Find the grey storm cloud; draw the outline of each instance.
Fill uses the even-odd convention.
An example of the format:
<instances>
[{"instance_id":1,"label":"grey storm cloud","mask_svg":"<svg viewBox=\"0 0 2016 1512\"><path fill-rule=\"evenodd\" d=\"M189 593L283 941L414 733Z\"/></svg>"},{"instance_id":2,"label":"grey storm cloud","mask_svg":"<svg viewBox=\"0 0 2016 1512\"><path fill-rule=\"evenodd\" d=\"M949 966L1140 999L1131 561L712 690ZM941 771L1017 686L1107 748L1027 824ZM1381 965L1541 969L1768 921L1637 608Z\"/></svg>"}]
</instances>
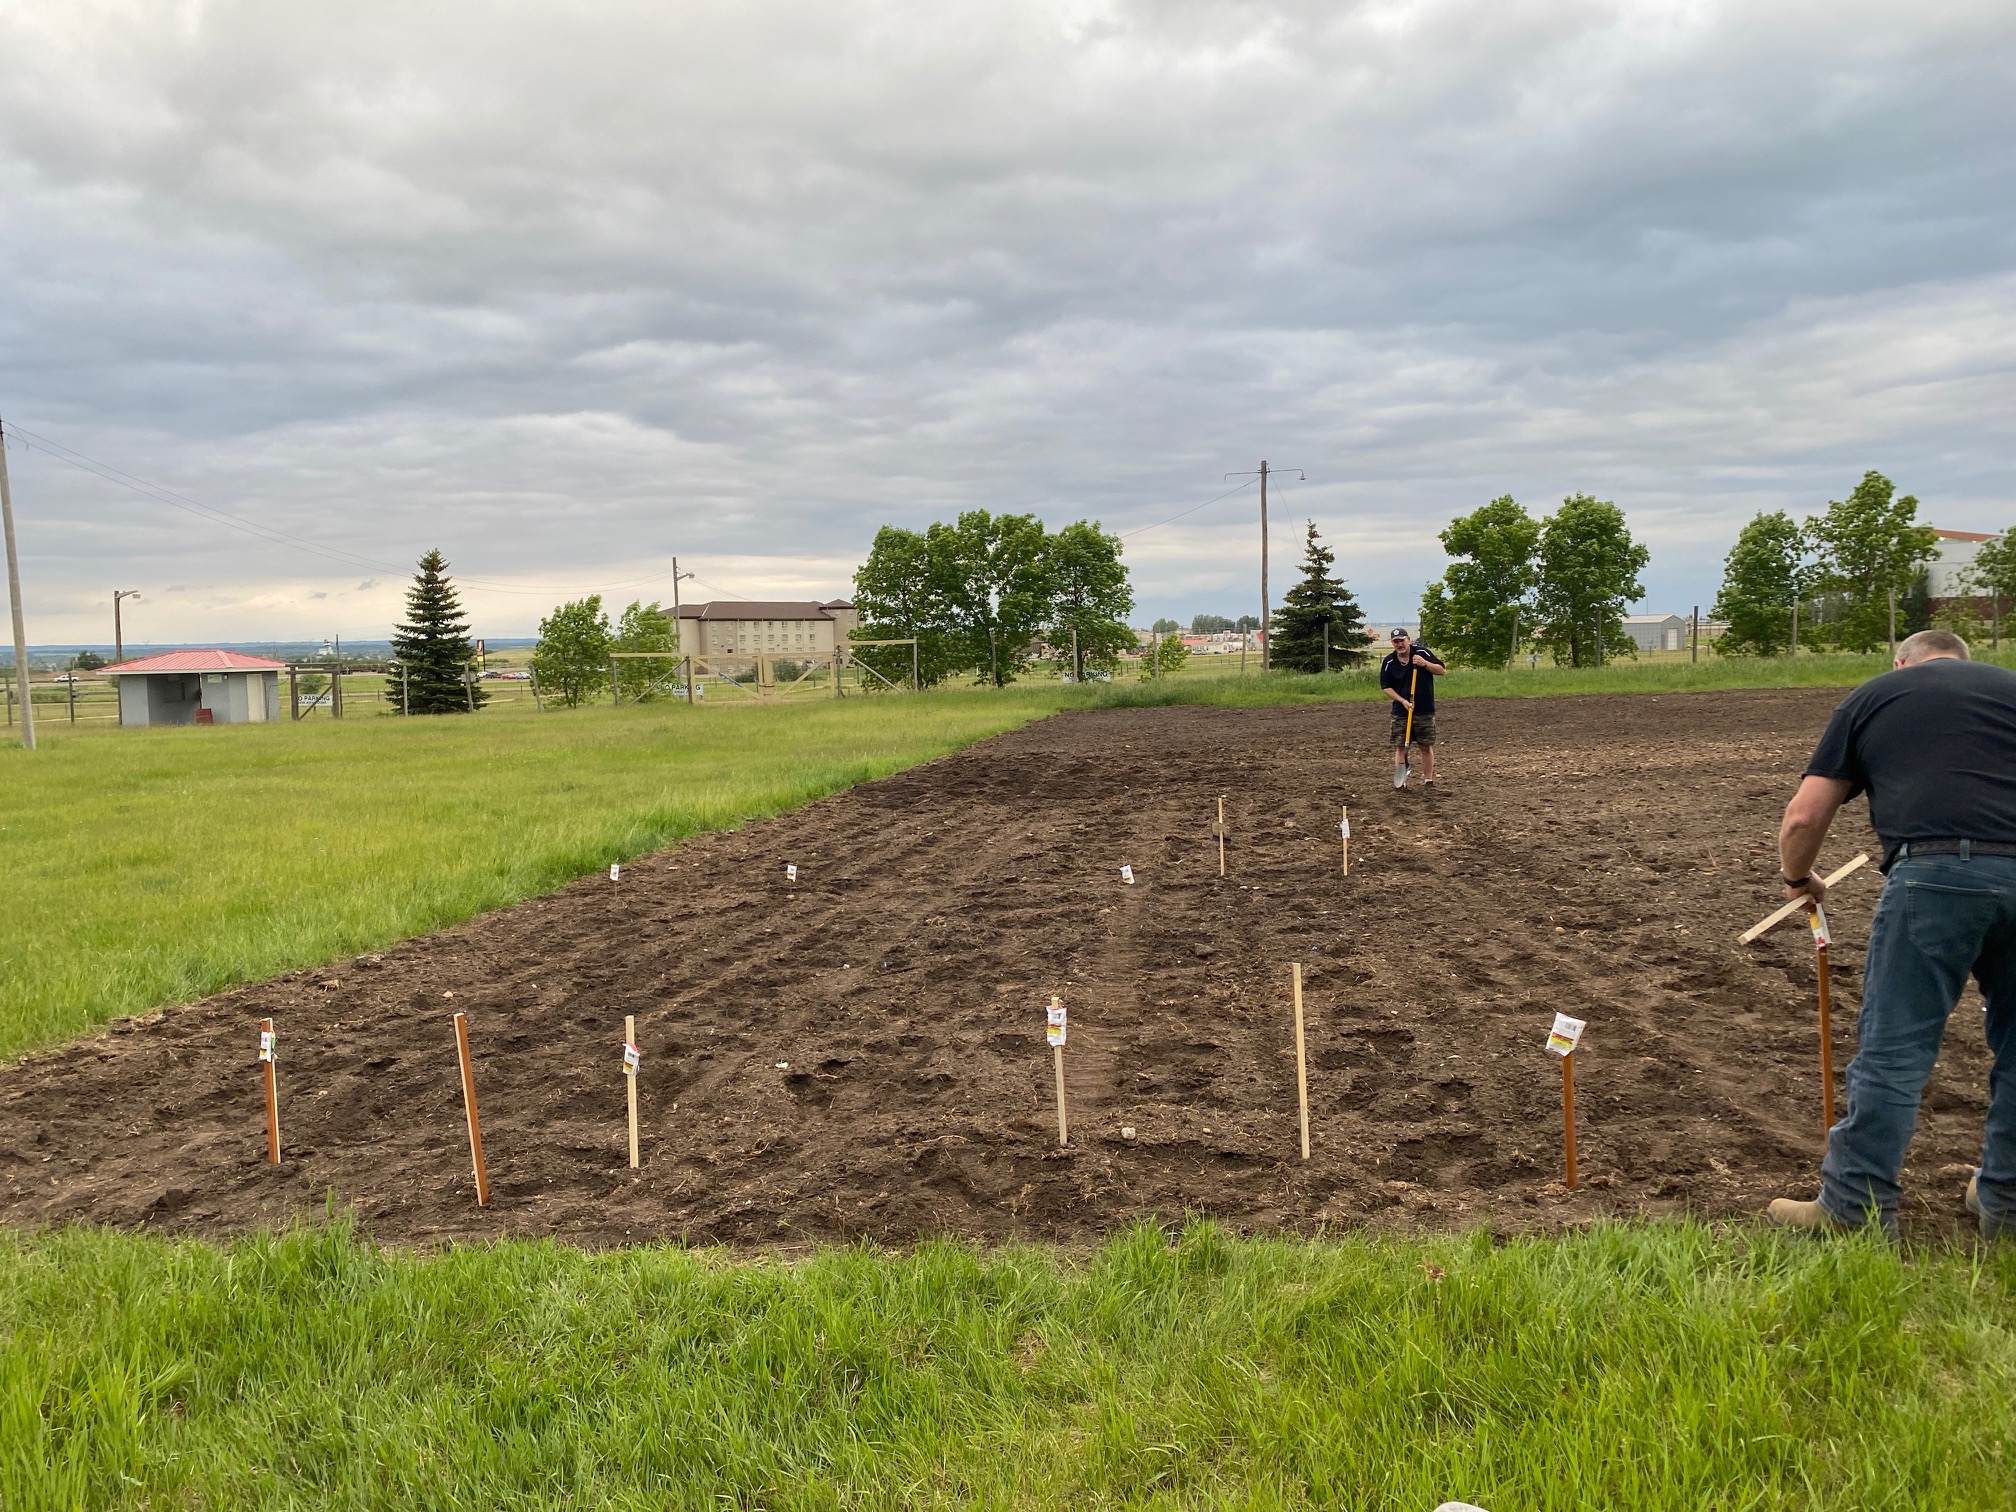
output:
<instances>
[{"instance_id":1,"label":"grey storm cloud","mask_svg":"<svg viewBox=\"0 0 2016 1512\"><path fill-rule=\"evenodd\" d=\"M1144 613L1250 608L1256 540L1250 491L1155 529L1264 457L1309 474L1277 501L1276 574L1312 515L1375 613L1407 614L1450 517L1504 491L1541 508L1578 489L1617 499L1655 551L1650 586L1660 609L1708 600L1733 531L1757 507L1818 508L1874 465L1920 494L1936 523L1986 529L2016 522L2005 418L2016 406L2010 92L2016 25L2007 5L1541 4L359 4L341 8L81 3L0 14L0 412L34 434L12 455L38 640L89 636L108 579L188 583L166 635L230 638L388 625L407 563L441 545L492 634L526 629L561 591L667 592L666 555L700 569L702 593L840 592L876 527L976 507L1098 518L1128 536ZM138 496L35 447L38 435L238 519Z\"/></svg>"}]
</instances>

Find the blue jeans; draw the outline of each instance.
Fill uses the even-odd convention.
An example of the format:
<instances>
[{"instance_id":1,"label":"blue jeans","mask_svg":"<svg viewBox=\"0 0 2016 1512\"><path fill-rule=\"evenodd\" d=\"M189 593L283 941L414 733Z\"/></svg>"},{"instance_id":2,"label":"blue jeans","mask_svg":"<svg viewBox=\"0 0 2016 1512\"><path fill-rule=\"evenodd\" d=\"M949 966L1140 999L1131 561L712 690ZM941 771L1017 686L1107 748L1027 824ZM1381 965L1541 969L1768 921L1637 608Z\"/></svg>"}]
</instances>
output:
<instances>
[{"instance_id":1,"label":"blue jeans","mask_svg":"<svg viewBox=\"0 0 2016 1512\"><path fill-rule=\"evenodd\" d=\"M1848 1067L1846 1115L1832 1128L1822 1170L1821 1204L1835 1219L1861 1224L1873 1211L1894 1235L1900 1194L1898 1179L1915 1124L1922 1091L1934 1067L1946 1023L1971 971L1987 1001L1986 1036L1994 1057L1978 1190L1985 1230L2016 1228L2016 857L1935 856L1900 859L1892 869L1872 922L1858 1027L1859 1052Z\"/></svg>"}]
</instances>

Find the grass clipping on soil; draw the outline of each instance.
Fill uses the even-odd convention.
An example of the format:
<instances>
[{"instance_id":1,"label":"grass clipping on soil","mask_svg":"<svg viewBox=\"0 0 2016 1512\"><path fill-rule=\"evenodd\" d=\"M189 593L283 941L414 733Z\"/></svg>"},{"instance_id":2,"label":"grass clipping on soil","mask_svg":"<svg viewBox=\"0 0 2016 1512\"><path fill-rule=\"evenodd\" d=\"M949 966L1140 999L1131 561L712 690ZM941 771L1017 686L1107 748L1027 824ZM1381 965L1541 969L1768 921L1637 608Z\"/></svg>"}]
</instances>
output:
<instances>
[{"instance_id":1,"label":"grass clipping on soil","mask_svg":"<svg viewBox=\"0 0 2016 1512\"><path fill-rule=\"evenodd\" d=\"M1037 1249L830 1250L797 1265L654 1247L592 1254L550 1244L507 1243L415 1258L357 1243L339 1226L211 1246L80 1230L0 1242L0 1506L315 1505L763 1507L1180 1506L1429 1508L1456 1497L1490 1508L1979 1508L2008 1505L2016 1381L2016 1245L1979 1258L1951 1251L1905 1263L1868 1239L1825 1244L1682 1225L1599 1228L1552 1242L1242 1241L1198 1222L1176 1231L1141 1224L1078 1261Z\"/></svg>"}]
</instances>

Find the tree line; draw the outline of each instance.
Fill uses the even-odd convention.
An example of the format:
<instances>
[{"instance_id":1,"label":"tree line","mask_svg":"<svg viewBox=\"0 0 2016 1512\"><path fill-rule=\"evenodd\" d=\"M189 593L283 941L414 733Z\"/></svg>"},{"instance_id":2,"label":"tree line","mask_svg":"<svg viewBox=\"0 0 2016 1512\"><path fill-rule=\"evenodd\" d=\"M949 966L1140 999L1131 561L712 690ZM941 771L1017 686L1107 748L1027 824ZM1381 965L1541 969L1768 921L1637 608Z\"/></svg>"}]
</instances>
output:
<instances>
[{"instance_id":1,"label":"tree line","mask_svg":"<svg viewBox=\"0 0 2016 1512\"><path fill-rule=\"evenodd\" d=\"M1452 561L1441 579L1426 585L1420 603L1421 637L1454 664L1502 667L1528 650L1548 653L1557 664L1594 665L1613 655L1633 656L1637 647L1623 624L1625 608L1644 596L1640 575L1649 561L1649 550L1632 538L1621 510L1614 503L1580 493L1569 496L1553 514L1538 519L1509 494L1454 520L1438 537Z\"/></svg>"},{"instance_id":2,"label":"tree line","mask_svg":"<svg viewBox=\"0 0 2016 1512\"><path fill-rule=\"evenodd\" d=\"M1893 627L1900 636L1938 624L1973 639L1986 629L1976 596L1986 597L1997 622L2001 600L2016 594L2016 540L2008 534L1982 545L1963 577L1961 596L1935 610L1929 595L1928 566L1938 547L1937 531L1917 523L1918 498L1899 494L1892 480L1871 469L1846 499L1829 501L1825 512L1797 523L1784 511L1761 512L1745 526L1729 554L1713 613L1728 626L1716 643L1723 656L1775 656L1806 647L1864 653L1887 644Z\"/></svg>"}]
</instances>

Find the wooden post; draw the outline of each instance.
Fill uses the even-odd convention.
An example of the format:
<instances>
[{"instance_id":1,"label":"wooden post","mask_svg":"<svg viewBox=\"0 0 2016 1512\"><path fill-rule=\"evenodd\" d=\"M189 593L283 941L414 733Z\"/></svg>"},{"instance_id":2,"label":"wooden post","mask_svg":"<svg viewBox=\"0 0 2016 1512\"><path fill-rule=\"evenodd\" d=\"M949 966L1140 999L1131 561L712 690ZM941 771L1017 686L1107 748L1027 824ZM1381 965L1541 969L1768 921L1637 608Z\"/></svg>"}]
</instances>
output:
<instances>
[{"instance_id":1,"label":"wooden post","mask_svg":"<svg viewBox=\"0 0 2016 1512\"><path fill-rule=\"evenodd\" d=\"M479 1205L487 1206L489 1190L481 1137L479 1117L465 1014L459 1011L454 1016L454 1021L468 1132L478 1201Z\"/></svg>"},{"instance_id":2,"label":"wooden post","mask_svg":"<svg viewBox=\"0 0 2016 1512\"><path fill-rule=\"evenodd\" d=\"M1831 937L1823 911L1817 904L1809 913L1809 923L1814 937L1817 970L1821 1074L1823 1082L1823 1150L1830 1135L1835 1118L1834 1082L1831 1035L1831 984L1829 954Z\"/></svg>"},{"instance_id":3,"label":"wooden post","mask_svg":"<svg viewBox=\"0 0 2016 1512\"><path fill-rule=\"evenodd\" d=\"M410 718L410 683L407 666L402 662L400 666L400 671L402 702L402 716Z\"/></svg>"},{"instance_id":4,"label":"wooden post","mask_svg":"<svg viewBox=\"0 0 2016 1512\"><path fill-rule=\"evenodd\" d=\"M1048 1040L1052 1048L1057 1110L1059 1145L1068 1145L1068 1120L1064 1065L1064 1050L1067 1032L1066 1011L1059 996L1053 994L1048 1011Z\"/></svg>"},{"instance_id":5,"label":"wooden post","mask_svg":"<svg viewBox=\"0 0 2016 1512\"><path fill-rule=\"evenodd\" d=\"M612 655L609 662L612 682L612 706L620 706L621 701L620 696L619 667L616 658Z\"/></svg>"},{"instance_id":6,"label":"wooden post","mask_svg":"<svg viewBox=\"0 0 2016 1512\"><path fill-rule=\"evenodd\" d=\"M1348 805L1341 807L1340 824L1340 832L1342 852L1341 875L1349 876L1349 849L1350 829L1348 819Z\"/></svg>"},{"instance_id":7,"label":"wooden post","mask_svg":"<svg viewBox=\"0 0 2016 1512\"><path fill-rule=\"evenodd\" d=\"M629 1147L629 1165L632 1170L640 1167L637 1078L639 1070L634 1016L625 1016L625 1067L627 1090Z\"/></svg>"},{"instance_id":8,"label":"wooden post","mask_svg":"<svg viewBox=\"0 0 2016 1512\"><path fill-rule=\"evenodd\" d=\"M535 705L535 710L543 714L543 703L540 692L535 668L528 666L528 678ZM689 692L690 690L690 669L689 671Z\"/></svg>"},{"instance_id":9,"label":"wooden post","mask_svg":"<svg viewBox=\"0 0 2016 1512\"><path fill-rule=\"evenodd\" d=\"M1565 1184L1572 1189L1578 1185L1574 1093L1573 1051L1562 1058L1562 1076L1564 1123Z\"/></svg>"},{"instance_id":10,"label":"wooden post","mask_svg":"<svg viewBox=\"0 0 2016 1512\"><path fill-rule=\"evenodd\" d=\"M1224 795L1218 798L1218 845L1219 875L1223 878L1226 874L1226 849Z\"/></svg>"},{"instance_id":11,"label":"wooden post","mask_svg":"<svg viewBox=\"0 0 2016 1512\"><path fill-rule=\"evenodd\" d=\"M1298 961L1292 964L1295 1048L1301 1157L1306 1162L1310 1157L1310 1147L1303 1001L1302 993L1303 979L1303 965Z\"/></svg>"},{"instance_id":12,"label":"wooden post","mask_svg":"<svg viewBox=\"0 0 2016 1512\"><path fill-rule=\"evenodd\" d=\"M288 670L291 721L298 722L301 716L298 681L298 669L290 663Z\"/></svg>"},{"instance_id":13,"label":"wooden post","mask_svg":"<svg viewBox=\"0 0 2016 1512\"><path fill-rule=\"evenodd\" d=\"M268 1164L275 1165L281 1164L279 1123L277 1106L276 1049L273 1021L270 1017L261 1020L260 1060L263 1064L263 1077L266 1108L266 1122L268 1145Z\"/></svg>"}]
</instances>

